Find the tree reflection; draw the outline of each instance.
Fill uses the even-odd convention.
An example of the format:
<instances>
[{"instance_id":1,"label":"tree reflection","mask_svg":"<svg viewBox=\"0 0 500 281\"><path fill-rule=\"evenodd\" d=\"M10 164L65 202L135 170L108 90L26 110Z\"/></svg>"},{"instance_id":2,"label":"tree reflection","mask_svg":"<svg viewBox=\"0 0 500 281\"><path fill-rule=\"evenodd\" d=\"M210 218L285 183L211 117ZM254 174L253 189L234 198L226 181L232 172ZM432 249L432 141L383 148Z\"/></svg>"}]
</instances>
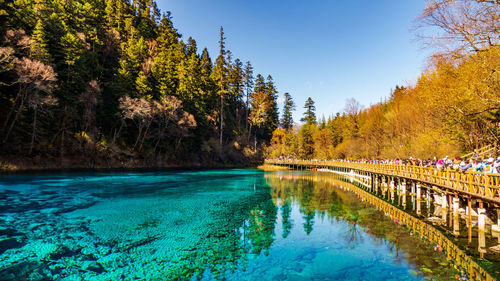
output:
<instances>
[{"instance_id":1,"label":"tree reflection","mask_svg":"<svg viewBox=\"0 0 500 281\"><path fill-rule=\"evenodd\" d=\"M312 232L314 223L314 217L315 215L313 211L308 211L304 217L305 223L303 224L304 230L308 236L311 232Z\"/></svg>"},{"instance_id":2,"label":"tree reflection","mask_svg":"<svg viewBox=\"0 0 500 281\"><path fill-rule=\"evenodd\" d=\"M274 229L277 215L277 209L267 188L263 188L236 202L230 202L216 203L209 215L211 218L204 230L204 237L195 243L183 253L182 259L170 267L168 273L165 277L166 280L189 280L193 278L199 280L208 272L214 279L225 279L226 272L233 272L237 269L244 270L249 259L262 253L267 254L270 247L274 241L275 237Z\"/></svg>"},{"instance_id":3,"label":"tree reflection","mask_svg":"<svg viewBox=\"0 0 500 281\"><path fill-rule=\"evenodd\" d=\"M248 230L248 238L252 244L251 253L258 255L261 251L265 250L264 252L267 256L269 248L274 241L274 229L276 218L277 212L277 208L270 199L265 202L260 204L250 211L250 214Z\"/></svg>"},{"instance_id":4,"label":"tree reflection","mask_svg":"<svg viewBox=\"0 0 500 281\"><path fill-rule=\"evenodd\" d=\"M351 184L344 182L341 178L335 179L335 175L319 174L306 175L292 172L273 172L266 175L267 182L271 188L271 194L275 202L282 202L285 197L287 202L298 202L300 211L304 220L303 229L308 235L313 231L315 214L319 214L319 218L347 222L348 226L344 234L345 240L351 249L358 248L363 241L364 234L370 235L374 241L388 246L388 250L392 250L396 257L401 257L400 251L407 253L403 256L409 263L432 270L434 276L448 276L450 268L441 266L437 261L442 259L441 254L426 246L415 247L421 244L420 236L408 235L408 230L395 224L393 220L388 218L381 212L363 202L363 195L356 192L357 188ZM289 234L292 229L284 228L284 238ZM283 225L290 217L283 215ZM283 205L282 213L285 213ZM287 208L286 213L290 212Z\"/></svg>"},{"instance_id":5,"label":"tree reflection","mask_svg":"<svg viewBox=\"0 0 500 281\"><path fill-rule=\"evenodd\" d=\"M281 208L281 213L283 221L282 222L283 232L282 237L285 238L289 235L292 228L293 227L292 222L290 218L292 209L291 206L290 202L285 202L283 206Z\"/></svg>"},{"instance_id":6,"label":"tree reflection","mask_svg":"<svg viewBox=\"0 0 500 281\"><path fill-rule=\"evenodd\" d=\"M348 230L346 234L346 240L349 244L349 246L351 249L356 247L358 244L358 243L362 241L361 230L357 222L354 222L349 224Z\"/></svg>"}]
</instances>

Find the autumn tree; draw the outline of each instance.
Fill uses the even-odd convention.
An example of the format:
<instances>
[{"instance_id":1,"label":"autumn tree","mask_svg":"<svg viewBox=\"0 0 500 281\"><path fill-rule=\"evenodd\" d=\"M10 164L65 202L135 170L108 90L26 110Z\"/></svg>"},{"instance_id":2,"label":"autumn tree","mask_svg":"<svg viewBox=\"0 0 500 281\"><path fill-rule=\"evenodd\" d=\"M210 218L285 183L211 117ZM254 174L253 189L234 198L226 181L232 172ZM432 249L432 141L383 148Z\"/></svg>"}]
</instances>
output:
<instances>
[{"instance_id":1,"label":"autumn tree","mask_svg":"<svg viewBox=\"0 0 500 281\"><path fill-rule=\"evenodd\" d=\"M417 37L423 40L426 44L450 51L454 51L465 52L471 50L475 52L500 45L500 23L499 19L500 13L500 2L493 0L431 0L426 3L425 9L422 12L420 17L416 19L415 26Z\"/></svg>"}]
</instances>

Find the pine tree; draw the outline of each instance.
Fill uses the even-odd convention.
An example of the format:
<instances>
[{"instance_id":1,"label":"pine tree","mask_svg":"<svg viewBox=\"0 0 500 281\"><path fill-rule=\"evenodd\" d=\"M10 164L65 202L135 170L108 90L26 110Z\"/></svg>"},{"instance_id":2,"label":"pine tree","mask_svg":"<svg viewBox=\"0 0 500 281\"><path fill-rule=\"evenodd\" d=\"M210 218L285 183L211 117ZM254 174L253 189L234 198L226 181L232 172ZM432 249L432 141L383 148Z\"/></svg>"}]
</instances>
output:
<instances>
[{"instance_id":1,"label":"pine tree","mask_svg":"<svg viewBox=\"0 0 500 281\"><path fill-rule=\"evenodd\" d=\"M264 78L261 74L257 74L255 82L254 91L252 92L256 93L259 92L263 92L263 94L266 90L266 84Z\"/></svg>"},{"instance_id":2,"label":"pine tree","mask_svg":"<svg viewBox=\"0 0 500 281\"><path fill-rule=\"evenodd\" d=\"M170 12L167 12L162 18L158 27L157 35L158 34L157 40L160 52L166 50L171 49L171 48L178 43L180 36L176 29L175 29L172 21Z\"/></svg>"},{"instance_id":3,"label":"pine tree","mask_svg":"<svg viewBox=\"0 0 500 281\"><path fill-rule=\"evenodd\" d=\"M233 98L233 101L241 101L243 97L244 89L244 73L243 66L242 62L238 59L236 59L233 64L231 68L230 75L230 92Z\"/></svg>"},{"instance_id":4,"label":"pine tree","mask_svg":"<svg viewBox=\"0 0 500 281\"><path fill-rule=\"evenodd\" d=\"M277 100L278 96L277 97L278 92L274 84L272 76L268 74L266 85L266 92L269 104L268 111L269 118L267 126L267 130L268 130L266 138L270 139L273 131L278 127L279 123L279 112Z\"/></svg>"},{"instance_id":5,"label":"pine tree","mask_svg":"<svg viewBox=\"0 0 500 281\"><path fill-rule=\"evenodd\" d=\"M249 107L249 96L252 91L254 83L253 78L253 68L250 62L251 61L247 61L245 66L244 75L244 81L246 93L245 110L245 115L246 121L245 128L248 130Z\"/></svg>"},{"instance_id":6,"label":"pine tree","mask_svg":"<svg viewBox=\"0 0 500 281\"><path fill-rule=\"evenodd\" d=\"M314 143L313 134L312 130L314 126L313 127L311 123L307 123L301 127L299 133L299 156L303 159L311 159L314 154Z\"/></svg>"},{"instance_id":7,"label":"pine tree","mask_svg":"<svg viewBox=\"0 0 500 281\"><path fill-rule=\"evenodd\" d=\"M138 93L138 97L143 98L149 100L152 98L151 94L152 88L148 78L145 73L141 70L138 75L135 82L136 86L136 89Z\"/></svg>"},{"instance_id":8,"label":"pine tree","mask_svg":"<svg viewBox=\"0 0 500 281\"><path fill-rule=\"evenodd\" d=\"M266 82L261 74L257 74L254 90L250 97L251 110L249 120L252 126L258 127L257 128L255 135L267 141L271 139L273 131L277 128L279 120L279 116L277 104L277 92L272 77L269 75ZM251 133L249 129L249 135Z\"/></svg>"},{"instance_id":9,"label":"pine tree","mask_svg":"<svg viewBox=\"0 0 500 281\"><path fill-rule=\"evenodd\" d=\"M156 87L158 92L159 97L164 97L168 95L176 95L178 87L179 81L179 76L178 74L180 61L184 55L183 51L178 43L173 45L169 49L160 51L153 61L151 72L157 83Z\"/></svg>"},{"instance_id":10,"label":"pine tree","mask_svg":"<svg viewBox=\"0 0 500 281\"><path fill-rule=\"evenodd\" d=\"M129 3L127 1L119 0L105 0L105 4L106 6L104 11L105 15L106 26L108 29L115 28L120 32L124 31L122 30L125 26L125 18L127 15L129 7Z\"/></svg>"},{"instance_id":11,"label":"pine tree","mask_svg":"<svg viewBox=\"0 0 500 281\"><path fill-rule=\"evenodd\" d=\"M281 127L287 130L290 130L293 126L293 120L292 113L295 109L295 104L291 96L288 92L284 94L284 100L283 115L281 121Z\"/></svg>"},{"instance_id":12,"label":"pine tree","mask_svg":"<svg viewBox=\"0 0 500 281\"><path fill-rule=\"evenodd\" d=\"M186 47L186 55L191 56L193 54L197 54L197 44L195 40L191 37L189 37L188 40Z\"/></svg>"},{"instance_id":13,"label":"pine tree","mask_svg":"<svg viewBox=\"0 0 500 281\"><path fill-rule=\"evenodd\" d=\"M222 147L223 141L224 115L224 97L227 93L228 89L227 76L228 78L228 65L226 56L227 52L225 48L225 40L224 33L222 25L220 29L219 48L219 55L216 60L216 64L213 70L212 75L214 81L217 88L217 93L220 98L219 121L219 143Z\"/></svg>"},{"instance_id":14,"label":"pine tree","mask_svg":"<svg viewBox=\"0 0 500 281\"><path fill-rule=\"evenodd\" d=\"M107 25L108 28L112 28L116 26L116 17L117 13L116 8L116 0L105 0L105 6L106 4L105 10Z\"/></svg>"},{"instance_id":15,"label":"pine tree","mask_svg":"<svg viewBox=\"0 0 500 281\"><path fill-rule=\"evenodd\" d=\"M179 96L181 99L186 110L191 113L195 113L199 111L203 111L204 103L204 97L201 96L203 84L201 71L200 60L196 54L197 53L192 53L183 59L178 66L178 77L179 83L177 91Z\"/></svg>"},{"instance_id":16,"label":"pine tree","mask_svg":"<svg viewBox=\"0 0 500 281\"><path fill-rule=\"evenodd\" d=\"M61 38L61 42L62 50L64 54L64 63L68 66L74 66L76 62L80 59L84 51L81 40L75 35L73 33L67 32L66 35Z\"/></svg>"},{"instance_id":17,"label":"pine tree","mask_svg":"<svg viewBox=\"0 0 500 281\"><path fill-rule=\"evenodd\" d=\"M209 54L207 48L204 48L202 52L200 63L200 68L202 84L203 91L207 94L208 94L212 91L213 87L213 82L210 76L211 76L212 70L212 62Z\"/></svg>"},{"instance_id":18,"label":"pine tree","mask_svg":"<svg viewBox=\"0 0 500 281\"><path fill-rule=\"evenodd\" d=\"M301 120L301 122L307 122L305 123L309 125L312 124L316 124L316 117L315 112L316 108L315 107L314 102L311 97L309 97L306 102L304 108L306 111L304 112L304 116Z\"/></svg>"},{"instance_id":19,"label":"pine tree","mask_svg":"<svg viewBox=\"0 0 500 281\"><path fill-rule=\"evenodd\" d=\"M45 32L45 28L41 19L38 19L32 35L33 43L31 46L31 56L36 59L42 62L47 63L51 61L51 57L48 50L47 41L47 36Z\"/></svg>"},{"instance_id":20,"label":"pine tree","mask_svg":"<svg viewBox=\"0 0 500 281\"><path fill-rule=\"evenodd\" d=\"M131 37L128 41L120 60L120 67L118 71L119 75L118 83L120 86L120 90L124 91L129 94L135 92L136 85L135 87L136 80L142 67L142 64L147 55L147 47L143 37L138 38Z\"/></svg>"},{"instance_id":21,"label":"pine tree","mask_svg":"<svg viewBox=\"0 0 500 281\"><path fill-rule=\"evenodd\" d=\"M133 0L133 8L135 9L135 13L136 17L135 16L136 23L135 25L141 36L148 39L155 38L157 29L156 23L160 17L160 13L155 2L151 0Z\"/></svg>"}]
</instances>

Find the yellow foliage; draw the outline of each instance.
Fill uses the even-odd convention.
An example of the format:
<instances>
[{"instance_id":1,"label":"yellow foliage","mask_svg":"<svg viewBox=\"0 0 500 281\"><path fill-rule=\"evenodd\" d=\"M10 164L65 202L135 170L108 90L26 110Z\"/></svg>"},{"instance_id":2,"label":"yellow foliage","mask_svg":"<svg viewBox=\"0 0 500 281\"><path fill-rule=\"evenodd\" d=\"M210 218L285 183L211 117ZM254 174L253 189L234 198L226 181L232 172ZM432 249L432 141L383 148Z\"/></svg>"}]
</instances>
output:
<instances>
[{"instance_id":1,"label":"yellow foliage","mask_svg":"<svg viewBox=\"0 0 500 281\"><path fill-rule=\"evenodd\" d=\"M492 47L467 56L455 57L437 55L433 57L427 70L423 72L416 84L405 87L397 87L387 101L373 105L360 112L348 112L337 115L320 128L315 125L304 125L298 134L278 128L274 133L268 153L271 157L295 155L302 157L309 154L312 146L314 158L399 158L416 157L421 158L454 156L500 139L491 114L500 109L500 47Z\"/></svg>"},{"instance_id":2,"label":"yellow foliage","mask_svg":"<svg viewBox=\"0 0 500 281\"><path fill-rule=\"evenodd\" d=\"M77 133L76 132L75 137L76 139L81 142L85 142L89 143L93 141L92 140L87 133L88 132L82 131Z\"/></svg>"}]
</instances>

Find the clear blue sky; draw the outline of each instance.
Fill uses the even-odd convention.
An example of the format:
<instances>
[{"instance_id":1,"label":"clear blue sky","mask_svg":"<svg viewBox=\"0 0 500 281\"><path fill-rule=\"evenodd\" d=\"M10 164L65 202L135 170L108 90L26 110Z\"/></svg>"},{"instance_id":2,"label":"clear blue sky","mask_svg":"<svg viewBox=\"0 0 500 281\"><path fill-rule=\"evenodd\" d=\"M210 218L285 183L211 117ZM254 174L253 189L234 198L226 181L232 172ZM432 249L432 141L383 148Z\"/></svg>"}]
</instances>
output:
<instances>
[{"instance_id":1,"label":"clear blue sky","mask_svg":"<svg viewBox=\"0 0 500 281\"><path fill-rule=\"evenodd\" d=\"M276 83L281 98L286 91L292 95L297 105L294 120L299 121L302 115L304 102L310 96L316 103L318 117L331 115L342 111L347 99L353 97L366 107L388 97L392 88L414 82L422 71L428 52L422 50L420 44L414 41L410 29L413 21L424 7L425 0L354 0L350 1L338 0L289 0L285 1L271 0L161 0L157 2L161 11L172 11L174 25L186 40L191 35L197 42L200 53L204 46L208 48L213 61L218 53L218 45L219 27L223 25L226 37L226 45L232 52L235 58L240 58L243 62L250 60L254 67L255 74L261 73L266 77L271 73Z\"/></svg>"}]
</instances>

